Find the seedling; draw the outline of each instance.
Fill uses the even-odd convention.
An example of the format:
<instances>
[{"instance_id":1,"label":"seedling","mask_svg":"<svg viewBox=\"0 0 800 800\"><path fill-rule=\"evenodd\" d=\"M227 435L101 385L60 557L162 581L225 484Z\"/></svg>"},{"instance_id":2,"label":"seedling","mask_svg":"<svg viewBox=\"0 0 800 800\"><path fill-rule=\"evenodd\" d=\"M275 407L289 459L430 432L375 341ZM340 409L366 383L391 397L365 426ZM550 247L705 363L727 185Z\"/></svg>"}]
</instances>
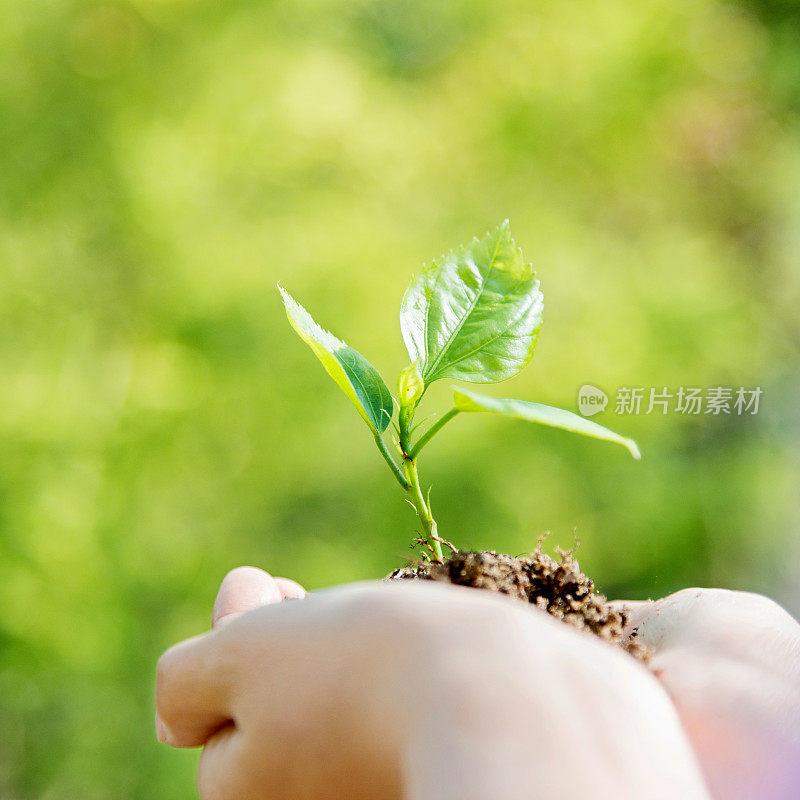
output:
<instances>
[{"instance_id":1,"label":"seedling","mask_svg":"<svg viewBox=\"0 0 800 800\"><path fill-rule=\"evenodd\" d=\"M412 363L400 372L395 399L377 371L361 354L319 326L302 306L279 286L290 324L312 350L364 419L383 458L418 515L424 533L420 540L434 561L443 561L442 544L453 547L440 536L431 511L430 492L423 492L419 475L419 459L424 448L441 429L461 413L487 412L509 416L624 445L637 460L641 457L636 443L570 411L530 401L489 397L463 388L455 388L453 406L418 435L414 420L422 397L433 382L446 378L478 384L498 383L518 375L531 360L542 323L543 297L536 274L511 236L507 220L486 235L456 249L422 268L411 280L400 305L400 327ZM391 425L396 456L392 455L383 435Z\"/></svg>"}]
</instances>

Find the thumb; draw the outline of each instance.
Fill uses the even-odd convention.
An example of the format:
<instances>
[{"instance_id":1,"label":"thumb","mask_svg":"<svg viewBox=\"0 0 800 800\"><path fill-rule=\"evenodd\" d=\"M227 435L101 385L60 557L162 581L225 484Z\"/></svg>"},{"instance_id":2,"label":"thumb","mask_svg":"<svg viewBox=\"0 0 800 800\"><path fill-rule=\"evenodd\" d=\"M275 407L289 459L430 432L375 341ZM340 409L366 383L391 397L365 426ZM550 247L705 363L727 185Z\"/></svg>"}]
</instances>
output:
<instances>
[{"instance_id":1,"label":"thumb","mask_svg":"<svg viewBox=\"0 0 800 800\"><path fill-rule=\"evenodd\" d=\"M232 569L223 579L214 604L212 615L212 629L229 622L244 613L269 604L278 603L283 599L280 587L270 574L256 567L245 566Z\"/></svg>"}]
</instances>

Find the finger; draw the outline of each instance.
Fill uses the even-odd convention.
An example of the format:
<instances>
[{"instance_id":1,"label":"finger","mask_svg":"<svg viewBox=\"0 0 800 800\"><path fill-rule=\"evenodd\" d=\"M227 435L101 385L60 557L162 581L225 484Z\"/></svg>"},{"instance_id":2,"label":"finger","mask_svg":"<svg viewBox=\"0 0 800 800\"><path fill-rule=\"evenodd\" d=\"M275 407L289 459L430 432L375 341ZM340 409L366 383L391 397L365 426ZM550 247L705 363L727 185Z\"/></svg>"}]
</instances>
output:
<instances>
[{"instance_id":1,"label":"finger","mask_svg":"<svg viewBox=\"0 0 800 800\"><path fill-rule=\"evenodd\" d=\"M651 668L669 692L703 768L714 797L780 799L800 796L799 775L791 770L800 760L800 738L795 720L800 719L800 626L781 607L764 596L727 590L691 588L682 590L658 601L640 622L638 639L654 650Z\"/></svg>"},{"instance_id":2,"label":"finger","mask_svg":"<svg viewBox=\"0 0 800 800\"><path fill-rule=\"evenodd\" d=\"M159 659L156 683L156 730L159 740L176 747L192 747L201 745L218 729L231 721L229 710L230 685L235 671L228 648L218 646L215 634L206 634L173 646Z\"/></svg>"},{"instance_id":3,"label":"finger","mask_svg":"<svg viewBox=\"0 0 800 800\"><path fill-rule=\"evenodd\" d=\"M282 599L303 599L306 595L306 590L298 583L290 579L278 577L274 579L279 589Z\"/></svg>"},{"instance_id":4,"label":"finger","mask_svg":"<svg viewBox=\"0 0 800 800\"><path fill-rule=\"evenodd\" d=\"M212 627L215 628L230 621L241 614L262 606L281 602L283 595L278 583L270 574L258 568L245 566L234 569L227 574L222 582L215 601L212 614Z\"/></svg>"},{"instance_id":5,"label":"finger","mask_svg":"<svg viewBox=\"0 0 800 800\"><path fill-rule=\"evenodd\" d=\"M648 645L663 651L675 649L683 652L688 648L712 649L719 654L726 653L731 657L757 660L773 657L776 652L784 652L798 637L798 623L775 602L761 595L720 589L688 588L654 602L640 620L639 635Z\"/></svg>"},{"instance_id":6,"label":"finger","mask_svg":"<svg viewBox=\"0 0 800 800\"><path fill-rule=\"evenodd\" d=\"M233 726L226 726L211 736L205 745L198 764L197 787L200 800L244 800L244 787L240 785L244 776L241 761L241 753L244 743L243 734Z\"/></svg>"}]
</instances>

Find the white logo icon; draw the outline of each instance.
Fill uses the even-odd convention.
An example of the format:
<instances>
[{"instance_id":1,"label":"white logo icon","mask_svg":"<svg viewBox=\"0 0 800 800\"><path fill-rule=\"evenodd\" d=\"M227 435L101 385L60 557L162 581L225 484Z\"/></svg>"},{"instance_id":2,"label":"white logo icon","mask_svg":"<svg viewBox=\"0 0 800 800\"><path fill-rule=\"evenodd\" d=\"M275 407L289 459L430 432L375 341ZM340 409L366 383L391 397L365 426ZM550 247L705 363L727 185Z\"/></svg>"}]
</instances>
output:
<instances>
[{"instance_id":1,"label":"white logo icon","mask_svg":"<svg viewBox=\"0 0 800 800\"><path fill-rule=\"evenodd\" d=\"M585 384L579 389L578 396L578 406L580 414L585 417L589 417L605 410L608 402L608 396L599 388L589 384Z\"/></svg>"}]
</instances>

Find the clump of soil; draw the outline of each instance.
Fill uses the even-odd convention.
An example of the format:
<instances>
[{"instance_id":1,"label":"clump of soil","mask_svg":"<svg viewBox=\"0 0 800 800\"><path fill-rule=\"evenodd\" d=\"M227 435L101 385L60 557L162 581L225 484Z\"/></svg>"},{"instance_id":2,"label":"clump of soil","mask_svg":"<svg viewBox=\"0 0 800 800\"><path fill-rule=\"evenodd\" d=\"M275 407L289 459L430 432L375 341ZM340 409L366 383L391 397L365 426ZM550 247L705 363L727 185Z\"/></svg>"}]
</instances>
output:
<instances>
[{"instance_id":1,"label":"clump of soil","mask_svg":"<svg viewBox=\"0 0 800 800\"><path fill-rule=\"evenodd\" d=\"M595 591L593 581L584 574L570 552L557 548L560 562L543 552L539 543L532 554L518 557L488 551L474 552L455 552L442 563L422 562L414 566L396 569L385 580L429 580L440 581L502 593L530 603L568 624L580 629L589 631L610 643L620 646L640 661L647 662L650 655L648 647L622 635L628 615L611 607L605 596Z\"/></svg>"}]
</instances>

